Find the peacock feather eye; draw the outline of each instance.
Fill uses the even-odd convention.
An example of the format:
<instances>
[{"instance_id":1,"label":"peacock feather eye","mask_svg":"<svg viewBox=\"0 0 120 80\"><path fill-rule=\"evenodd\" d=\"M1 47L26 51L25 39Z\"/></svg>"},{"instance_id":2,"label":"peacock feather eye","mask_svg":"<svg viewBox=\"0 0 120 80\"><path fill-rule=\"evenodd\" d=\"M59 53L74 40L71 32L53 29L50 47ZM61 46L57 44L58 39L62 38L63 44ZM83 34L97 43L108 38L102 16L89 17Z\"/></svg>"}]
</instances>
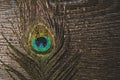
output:
<instances>
[{"instance_id":1,"label":"peacock feather eye","mask_svg":"<svg viewBox=\"0 0 120 80\"><path fill-rule=\"evenodd\" d=\"M50 52L50 50L51 52L54 47L54 37L50 30L51 29L49 29L43 24L39 24L35 25L31 31L31 32L29 36L29 43L28 41L29 45L33 51L39 54L46 54Z\"/></svg>"}]
</instances>

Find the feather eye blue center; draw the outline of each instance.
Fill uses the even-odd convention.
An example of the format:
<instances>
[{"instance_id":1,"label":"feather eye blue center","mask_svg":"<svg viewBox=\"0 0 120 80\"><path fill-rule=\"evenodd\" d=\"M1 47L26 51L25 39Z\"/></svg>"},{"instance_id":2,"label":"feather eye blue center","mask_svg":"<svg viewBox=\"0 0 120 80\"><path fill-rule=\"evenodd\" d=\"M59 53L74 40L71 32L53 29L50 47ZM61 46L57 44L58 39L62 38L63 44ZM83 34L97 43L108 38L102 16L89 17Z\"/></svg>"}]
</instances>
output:
<instances>
[{"instance_id":1,"label":"feather eye blue center","mask_svg":"<svg viewBox=\"0 0 120 80\"><path fill-rule=\"evenodd\" d=\"M47 45L47 41L44 37L40 37L38 38L37 38L35 42L36 42L36 44L38 47L41 46L45 47Z\"/></svg>"},{"instance_id":2,"label":"feather eye blue center","mask_svg":"<svg viewBox=\"0 0 120 80\"><path fill-rule=\"evenodd\" d=\"M33 38L32 41L32 46L35 51L42 52L46 52L48 49L49 51L49 49L51 46L51 39L47 36L42 36L44 37Z\"/></svg>"}]
</instances>

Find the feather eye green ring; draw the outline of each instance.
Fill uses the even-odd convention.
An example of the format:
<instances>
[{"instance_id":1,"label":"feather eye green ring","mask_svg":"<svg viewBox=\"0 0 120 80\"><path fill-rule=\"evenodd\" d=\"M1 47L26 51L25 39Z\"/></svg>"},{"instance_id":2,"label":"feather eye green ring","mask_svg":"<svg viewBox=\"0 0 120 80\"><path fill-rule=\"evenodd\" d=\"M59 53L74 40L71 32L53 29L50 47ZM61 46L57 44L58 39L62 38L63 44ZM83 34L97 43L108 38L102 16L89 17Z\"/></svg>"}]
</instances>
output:
<instances>
[{"instance_id":1,"label":"feather eye green ring","mask_svg":"<svg viewBox=\"0 0 120 80\"><path fill-rule=\"evenodd\" d=\"M41 36L43 37L33 38L32 40L32 44L31 42L32 46L32 47L35 51L40 52L45 52L49 50L51 46L51 39L47 36Z\"/></svg>"},{"instance_id":2,"label":"feather eye green ring","mask_svg":"<svg viewBox=\"0 0 120 80\"><path fill-rule=\"evenodd\" d=\"M47 26L43 24L38 24L34 26L33 26L31 30L29 28L28 31L29 32L31 33L28 35L28 47L30 47L30 49L34 52L36 52L34 53L38 56L46 54L49 54L54 50L55 46L55 41L54 36L49 28L45 27Z\"/></svg>"}]
</instances>

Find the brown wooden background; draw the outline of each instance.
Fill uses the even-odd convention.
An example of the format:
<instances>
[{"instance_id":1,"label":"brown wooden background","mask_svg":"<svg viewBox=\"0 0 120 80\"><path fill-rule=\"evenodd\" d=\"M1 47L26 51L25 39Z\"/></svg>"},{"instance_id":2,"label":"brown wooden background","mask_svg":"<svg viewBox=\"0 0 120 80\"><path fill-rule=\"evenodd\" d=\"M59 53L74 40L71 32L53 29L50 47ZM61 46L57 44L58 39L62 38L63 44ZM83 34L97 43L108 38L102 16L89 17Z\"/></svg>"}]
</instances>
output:
<instances>
[{"instance_id":1,"label":"brown wooden background","mask_svg":"<svg viewBox=\"0 0 120 80\"><path fill-rule=\"evenodd\" d=\"M66 25L69 26L69 31L70 33L65 35L70 35L71 38L70 43L69 41L71 47L69 47L70 53L70 54L74 54L74 50L79 49L79 54L81 54L79 62L79 67L77 75L75 76L73 80L120 80L120 0L61 0L59 5L61 5L61 9L59 12L61 16L63 12L62 9L66 4L66 16L65 14ZM11 14L13 12L11 11L13 6L10 7L9 5L13 4L8 0L8 2L4 1L5 0L0 0L0 24L5 24L6 26L6 28L2 28L0 25L0 31L5 31L8 36L13 36L11 35L10 35L9 26L8 22L7 24L6 22L8 18L11 18L10 19L15 16ZM4 57L7 56L4 54L6 50L5 45L6 44L2 38L0 36L0 57L6 61L7 61L8 58ZM2 73L4 72L0 70L0 80L1 80L3 76L5 76L6 75ZM11 38L12 39L14 44L16 44L15 39ZM54 4L54 0L50 0L53 2ZM2 80L8 80L6 79L8 78L4 79ZM10 14L10 16L7 15ZM71 1L73 2L68 2Z\"/></svg>"}]
</instances>

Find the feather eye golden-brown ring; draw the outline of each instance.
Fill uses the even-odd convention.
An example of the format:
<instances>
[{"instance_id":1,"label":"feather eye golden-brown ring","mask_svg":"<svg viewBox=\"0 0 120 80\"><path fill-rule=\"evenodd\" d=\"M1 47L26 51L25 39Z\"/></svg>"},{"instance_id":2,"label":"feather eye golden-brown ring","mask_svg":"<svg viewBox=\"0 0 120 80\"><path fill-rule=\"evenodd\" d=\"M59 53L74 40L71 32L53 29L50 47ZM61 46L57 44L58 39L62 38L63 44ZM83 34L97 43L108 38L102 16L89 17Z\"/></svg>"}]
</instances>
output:
<instances>
[{"instance_id":1,"label":"feather eye golden-brown ring","mask_svg":"<svg viewBox=\"0 0 120 80\"><path fill-rule=\"evenodd\" d=\"M45 26L47 25L42 24L38 24L34 26L30 34L29 33L29 38L28 43L29 47L34 51L39 54L47 54L51 52L55 46L54 37L50 30Z\"/></svg>"}]
</instances>

